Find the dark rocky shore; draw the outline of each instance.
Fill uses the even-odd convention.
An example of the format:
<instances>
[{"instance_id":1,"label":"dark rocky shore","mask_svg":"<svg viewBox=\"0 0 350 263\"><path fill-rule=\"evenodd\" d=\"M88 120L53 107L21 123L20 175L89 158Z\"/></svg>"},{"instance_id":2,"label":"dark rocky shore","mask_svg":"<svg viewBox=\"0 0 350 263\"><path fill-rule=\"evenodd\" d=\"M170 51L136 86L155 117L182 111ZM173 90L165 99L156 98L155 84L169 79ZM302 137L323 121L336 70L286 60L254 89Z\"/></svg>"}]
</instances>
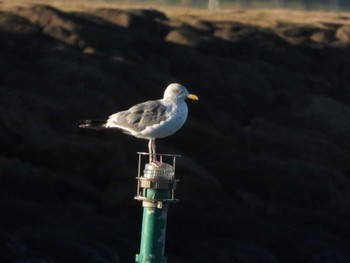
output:
<instances>
[{"instance_id":1,"label":"dark rocky shore","mask_svg":"<svg viewBox=\"0 0 350 263\"><path fill-rule=\"evenodd\" d=\"M182 158L178 160L177 175L181 181L177 192L180 204L170 206L166 250L170 263L206 262L293 263L301 262L350 263L350 15L341 17L343 23L306 24L281 22L270 28L256 26L233 19L212 20L197 16L172 16L156 10L95 9L91 11L67 12L47 6L28 6L0 12L0 238L0 262L133 262L139 247L141 215L141 204L133 200L136 184L137 151L147 151L147 142L114 132L78 130L78 120L89 118L100 119L144 100L161 98L165 86L178 81L200 97L199 103L189 102L190 116L185 126L176 134L157 143L160 152L182 154Z\"/></svg>"}]
</instances>

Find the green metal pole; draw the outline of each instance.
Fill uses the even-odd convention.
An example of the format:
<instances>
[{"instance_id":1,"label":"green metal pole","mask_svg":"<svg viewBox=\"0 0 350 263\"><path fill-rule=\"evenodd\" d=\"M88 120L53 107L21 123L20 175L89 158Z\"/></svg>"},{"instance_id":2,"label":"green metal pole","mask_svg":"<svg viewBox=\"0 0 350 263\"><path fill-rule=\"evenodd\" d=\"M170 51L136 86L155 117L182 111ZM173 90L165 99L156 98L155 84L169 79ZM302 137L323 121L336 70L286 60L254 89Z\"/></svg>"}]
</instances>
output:
<instances>
[{"instance_id":1,"label":"green metal pole","mask_svg":"<svg viewBox=\"0 0 350 263\"><path fill-rule=\"evenodd\" d=\"M137 255L136 262L141 263L165 263L168 261L164 255L165 241L166 232L167 214L167 204L160 201L157 203L144 202L143 216L143 220L141 234L140 254ZM144 189L145 197L150 198L158 197L156 199L162 199L160 198L168 199L170 195L168 190L150 189Z\"/></svg>"},{"instance_id":2,"label":"green metal pole","mask_svg":"<svg viewBox=\"0 0 350 263\"><path fill-rule=\"evenodd\" d=\"M177 202L178 200L174 198L174 191L176 187L177 180L174 179L174 168L170 165L163 163L163 167L157 167L151 164L146 164L143 176L138 175L138 186L136 199L142 201L143 209L143 217L141 233L140 253L136 255L136 263L166 263L167 259L164 255L167 218L168 204L171 202Z\"/></svg>"}]
</instances>

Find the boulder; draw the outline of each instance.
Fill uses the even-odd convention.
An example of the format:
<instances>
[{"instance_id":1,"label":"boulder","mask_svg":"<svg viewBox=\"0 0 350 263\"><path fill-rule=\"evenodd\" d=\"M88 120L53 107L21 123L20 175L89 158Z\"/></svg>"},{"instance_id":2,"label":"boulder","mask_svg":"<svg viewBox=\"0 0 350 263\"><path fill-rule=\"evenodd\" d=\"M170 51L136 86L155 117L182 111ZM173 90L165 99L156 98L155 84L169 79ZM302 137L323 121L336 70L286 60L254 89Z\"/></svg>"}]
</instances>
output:
<instances>
[{"instance_id":1,"label":"boulder","mask_svg":"<svg viewBox=\"0 0 350 263\"><path fill-rule=\"evenodd\" d=\"M181 203L170 206L166 250L171 262L318 262L333 259L339 262L348 262L350 184L349 180L350 166L350 121L348 82L349 50L340 44L341 28L346 32L346 19L337 18L338 22L330 23L330 17L316 24L277 21L269 12L260 13L258 21L253 19L249 10L192 15L192 11L181 15L175 10L167 12L145 9L105 8L71 11L45 5L33 5L0 11L0 213L0 262L131 262L139 248L141 204L132 199L135 195L138 151L147 151L147 141L113 131L79 130L78 125L80 119L102 119L142 101L159 99L170 82L180 82L200 98L199 102L188 101L189 117L182 129L172 136L157 140L157 151L183 155L177 162L176 175L180 180L176 194Z\"/></svg>"},{"instance_id":2,"label":"boulder","mask_svg":"<svg viewBox=\"0 0 350 263\"><path fill-rule=\"evenodd\" d=\"M304 97L297 101L293 107L293 113L295 120L298 125L321 131L322 132L343 141L342 146L348 148L349 146L350 122L346 121L346 120L350 119L350 107L340 102L329 97L324 96L320 95L310 95Z\"/></svg>"},{"instance_id":3,"label":"boulder","mask_svg":"<svg viewBox=\"0 0 350 263\"><path fill-rule=\"evenodd\" d=\"M335 35L339 42L344 45L349 45L350 41L350 26L348 25L344 25L337 29Z\"/></svg>"}]
</instances>

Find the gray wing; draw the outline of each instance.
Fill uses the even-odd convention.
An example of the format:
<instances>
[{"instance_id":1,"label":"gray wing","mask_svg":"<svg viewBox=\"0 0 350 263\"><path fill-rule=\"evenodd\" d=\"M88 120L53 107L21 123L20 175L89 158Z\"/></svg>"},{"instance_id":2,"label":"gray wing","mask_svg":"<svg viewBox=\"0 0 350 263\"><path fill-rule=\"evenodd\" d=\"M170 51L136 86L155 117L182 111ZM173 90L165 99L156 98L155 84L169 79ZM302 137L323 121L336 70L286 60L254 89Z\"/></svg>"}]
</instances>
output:
<instances>
[{"instance_id":1,"label":"gray wing","mask_svg":"<svg viewBox=\"0 0 350 263\"><path fill-rule=\"evenodd\" d=\"M143 130L147 127L152 125L157 124L167 119L166 110L168 109L159 101L149 101L142 103L138 104L130 108L129 110L120 112L111 116L110 117L107 122L107 126L111 127L115 126L123 129L127 132L131 130L137 132L139 132Z\"/></svg>"}]
</instances>

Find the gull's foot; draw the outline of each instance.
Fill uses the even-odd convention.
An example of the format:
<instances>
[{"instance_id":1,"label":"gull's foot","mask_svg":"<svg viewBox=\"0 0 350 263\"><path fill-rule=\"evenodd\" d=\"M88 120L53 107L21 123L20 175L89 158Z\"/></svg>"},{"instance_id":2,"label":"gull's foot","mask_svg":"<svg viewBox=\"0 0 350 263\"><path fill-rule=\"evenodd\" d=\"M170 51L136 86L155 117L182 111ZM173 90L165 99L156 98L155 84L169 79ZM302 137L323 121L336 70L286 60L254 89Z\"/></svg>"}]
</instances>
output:
<instances>
[{"instance_id":1,"label":"gull's foot","mask_svg":"<svg viewBox=\"0 0 350 263\"><path fill-rule=\"evenodd\" d=\"M160 162L156 160L152 160L154 161L150 161L150 165L151 164L158 168L162 167L164 164L163 162Z\"/></svg>"}]
</instances>

